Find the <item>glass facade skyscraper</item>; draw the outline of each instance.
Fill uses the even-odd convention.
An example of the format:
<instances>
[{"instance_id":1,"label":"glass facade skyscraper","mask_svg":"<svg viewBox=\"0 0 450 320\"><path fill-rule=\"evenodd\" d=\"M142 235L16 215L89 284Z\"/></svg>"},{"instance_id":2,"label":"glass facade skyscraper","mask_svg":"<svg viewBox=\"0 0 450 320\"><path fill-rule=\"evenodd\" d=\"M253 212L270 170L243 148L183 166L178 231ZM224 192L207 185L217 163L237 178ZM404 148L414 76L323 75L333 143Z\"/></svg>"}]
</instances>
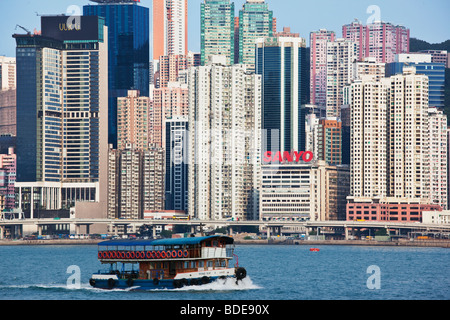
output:
<instances>
[{"instance_id":1,"label":"glass facade skyscraper","mask_svg":"<svg viewBox=\"0 0 450 320\"><path fill-rule=\"evenodd\" d=\"M43 16L42 21L42 36L34 35L14 35L16 42L18 96L17 105L17 150L18 182L42 181L47 182L96 182L99 178L100 129L101 121L106 121L106 114L100 118L102 102L99 94L106 82L107 70L102 67L104 60L101 54L106 54L107 42L104 38L104 19L96 17L81 17L79 29L71 30L66 28L68 17L61 16L51 17Z\"/></svg>"},{"instance_id":2,"label":"glass facade skyscraper","mask_svg":"<svg viewBox=\"0 0 450 320\"><path fill-rule=\"evenodd\" d=\"M227 57L227 64L233 64L234 60L234 23L235 5L229 0L205 0L201 4L201 65L205 65L208 61L208 57L212 55L223 55Z\"/></svg>"},{"instance_id":3,"label":"glass facade skyscraper","mask_svg":"<svg viewBox=\"0 0 450 320\"><path fill-rule=\"evenodd\" d=\"M272 37L273 35L273 12L269 10L267 5L264 0L247 0L239 14L239 63L248 64L248 69L253 71L255 68L255 43L257 38Z\"/></svg>"},{"instance_id":4,"label":"glass facade skyscraper","mask_svg":"<svg viewBox=\"0 0 450 320\"><path fill-rule=\"evenodd\" d=\"M15 185L17 192L18 207L22 209L26 217L44 217L47 211L53 211L49 214L68 214L69 208L75 210L78 218L86 214L92 217L102 217L105 211L103 205L106 194L108 144L107 140L108 98L108 67L107 62L108 50L107 29L103 18L96 16L82 16L74 18L66 16L41 16L41 34L15 34L17 65L17 177Z\"/></svg>"},{"instance_id":5,"label":"glass facade skyscraper","mask_svg":"<svg viewBox=\"0 0 450 320\"><path fill-rule=\"evenodd\" d=\"M99 16L104 18L106 26L108 26L109 44L108 52L109 90L109 105L108 120L109 142L117 148L117 97L126 97L128 90L139 90L142 96L149 96L149 72L150 50L150 16L149 9L138 5L136 1L128 0L119 1L111 0L90 0L99 4L97 5L87 5L83 7L83 12L85 16Z\"/></svg>"},{"instance_id":6,"label":"glass facade skyscraper","mask_svg":"<svg viewBox=\"0 0 450 320\"><path fill-rule=\"evenodd\" d=\"M177 116L173 118L165 120L166 125L166 147L165 145L166 155L165 159L166 163L165 174L165 209L168 210L187 211L188 207L188 116Z\"/></svg>"},{"instance_id":7,"label":"glass facade skyscraper","mask_svg":"<svg viewBox=\"0 0 450 320\"><path fill-rule=\"evenodd\" d=\"M256 45L256 73L262 76L262 90L263 100L262 107L263 151L304 151L305 143L305 116L300 107L309 102L309 56L306 49L306 41L302 38L270 38L258 39Z\"/></svg>"}]
</instances>

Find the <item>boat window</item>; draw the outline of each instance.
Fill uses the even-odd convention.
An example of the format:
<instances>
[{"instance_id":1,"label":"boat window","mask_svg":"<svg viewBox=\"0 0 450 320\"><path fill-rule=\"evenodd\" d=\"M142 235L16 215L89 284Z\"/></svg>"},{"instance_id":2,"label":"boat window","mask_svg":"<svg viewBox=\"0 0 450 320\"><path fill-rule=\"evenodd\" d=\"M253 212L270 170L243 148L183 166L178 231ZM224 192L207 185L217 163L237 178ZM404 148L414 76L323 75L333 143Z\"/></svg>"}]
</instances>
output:
<instances>
[{"instance_id":1,"label":"boat window","mask_svg":"<svg viewBox=\"0 0 450 320\"><path fill-rule=\"evenodd\" d=\"M213 241L213 247L218 247L218 241L216 240L217 241Z\"/></svg>"},{"instance_id":2,"label":"boat window","mask_svg":"<svg viewBox=\"0 0 450 320\"><path fill-rule=\"evenodd\" d=\"M194 269L195 269L196 265L196 262L195 261L191 261L191 268Z\"/></svg>"},{"instance_id":3,"label":"boat window","mask_svg":"<svg viewBox=\"0 0 450 320\"><path fill-rule=\"evenodd\" d=\"M184 263L184 269L188 269L189 267L189 263L190 262L186 261Z\"/></svg>"},{"instance_id":4,"label":"boat window","mask_svg":"<svg viewBox=\"0 0 450 320\"><path fill-rule=\"evenodd\" d=\"M199 261L198 264L198 268L203 268L204 266L204 261Z\"/></svg>"},{"instance_id":5,"label":"boat window","mask_svg":"<svg viewBox=\"0 0 450 320\"><path fill-rule=\"evenodd\" d=\"M213 267L213 261L209 260L208 262L207 260L207 267L209 268Z\"/></svg>"}]
</instances>

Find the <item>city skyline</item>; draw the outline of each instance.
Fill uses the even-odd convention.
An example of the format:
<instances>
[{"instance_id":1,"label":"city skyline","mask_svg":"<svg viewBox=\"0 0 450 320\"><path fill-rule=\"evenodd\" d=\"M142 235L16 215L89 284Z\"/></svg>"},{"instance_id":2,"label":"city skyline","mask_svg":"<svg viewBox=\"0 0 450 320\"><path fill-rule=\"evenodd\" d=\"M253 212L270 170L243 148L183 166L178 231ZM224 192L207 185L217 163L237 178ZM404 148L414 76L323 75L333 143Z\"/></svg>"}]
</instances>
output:
<instances>
[{"instance_id":1,"label":"city skyline","mask_svg":"<svg viewBox=\"0 0 450 320\"><path fill-rule=\"evenodd\" d=\"M395 24L407 26L411 31L411 37L433 43L440 43L450 39L450 24L446 18L446 14L450 8L450 3L445 0L435 0L431 2L414 1L398 0L394 1L380 0L375 3L369 0L359 1L348 0L343 3L329 0L319 6L313 2L301 2L297 0L284 0L282 1L266 1L277 19L278 30L282 30L284 26L291 27L291 30L307 40L307 44L309 48L309 33L324 28L335 32L337 37L342 37L342 26L358 19L364 24L374 19L379 9L381 20ZM16 25L24 27L32 32L40 27L40 18L37 13L41 15L66 13L70 6L77 6L83 11L83 6L92 3L87 0L69 0L61 1L43 0L38 3L27 0L20 0L12 2L0 2L0 10L9 14L0 21L0 28L5 31L0 37L0 55L15 57L15 42L11 34L25 32ZM203 0L189 0L188 5L188 50L200 53L200 5ZM246 0L235 0L235 17L239 12ZM140 5L151 8L153 0L141 0ZM285 10L286 7L299 9L302 19L298 19L299 15L299 10ZM433 24L425 17L432 17ZM325 13L321 8L327 8ZM303 15L303 10L309 13ZM370 10L373 5L375 10Z\"/></svg>"}]
</instances>

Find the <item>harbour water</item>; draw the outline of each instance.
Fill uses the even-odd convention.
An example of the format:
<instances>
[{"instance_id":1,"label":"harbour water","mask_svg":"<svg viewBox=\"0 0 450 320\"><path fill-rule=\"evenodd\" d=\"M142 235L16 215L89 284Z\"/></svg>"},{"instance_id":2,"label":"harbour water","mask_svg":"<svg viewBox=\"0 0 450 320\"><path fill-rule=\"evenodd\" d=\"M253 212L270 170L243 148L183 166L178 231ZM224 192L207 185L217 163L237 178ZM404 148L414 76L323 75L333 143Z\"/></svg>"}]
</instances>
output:
<instances>
[{"instance_id":1,"label":"harbour water","mask_svg":"<svg viewBox=\"0 0 450 320\"><path fill-rule=\"evenodd\" d=\"M238 285L231 281L173 290L135 291L122 291L118 290L106 291L91 288L88 282L91 274L105 267L97 261L97 245L85 246L0 246L0 300L210 300L446 300L450 299L450 250L443 248L386 247L340 246L317 246L321 251L311 252L309 246L251 245L237 245L235 251L239 258L239 265L247 269L248 278ZM80 282L76 281L79 274Z\"/></svg>"}]
</instances>

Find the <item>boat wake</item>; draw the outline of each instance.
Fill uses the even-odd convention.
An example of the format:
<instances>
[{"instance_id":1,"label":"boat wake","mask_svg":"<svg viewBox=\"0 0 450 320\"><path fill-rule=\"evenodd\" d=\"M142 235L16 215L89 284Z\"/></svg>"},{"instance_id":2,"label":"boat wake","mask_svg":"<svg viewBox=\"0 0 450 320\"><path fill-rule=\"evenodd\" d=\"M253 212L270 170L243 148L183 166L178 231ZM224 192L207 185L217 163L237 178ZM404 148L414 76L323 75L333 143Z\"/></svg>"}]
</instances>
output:
<instances>
[{"instance_id":1,"label":"boat wake","mask_svg":"<svg viewBox=\"0 0 450 320\"><path fill-rule=\"evenodd\" d=\"M125 289L117 289L105 290L93 287L87 283L83 283L79 286L70 286L63 284L34 284L12 285L0 285L0 289L19 289L17 290L25 289L48 290L87 290L93 292L103 293L108 292L131 292L133 291L160 292L199 291L234 291L257 290L262 288L253 283L249 277L246 278L237 282L236 279L229 278L225 279L219 279L208 284L193 286L189 286L176 289L159 289L143 290L138 287L132 287Z\"/></svg>"},{"instance_id":2,"label":"boat wake","mask_svg":"<svg viewBox=\"0 0 450 320\"><path fill-rule=\"evenodd\" d=\"M236 279L231 278L223 279L218 279L208 284L199 285L195 286L187 286L182 288L174 289L170 289L150 290L153 291L176 291L174 292L181 291L236 291L255 290L262 289L262 288L253 283L249 277L246 278L237 282L236 283Z\"/></svg>"}]
</instances>

